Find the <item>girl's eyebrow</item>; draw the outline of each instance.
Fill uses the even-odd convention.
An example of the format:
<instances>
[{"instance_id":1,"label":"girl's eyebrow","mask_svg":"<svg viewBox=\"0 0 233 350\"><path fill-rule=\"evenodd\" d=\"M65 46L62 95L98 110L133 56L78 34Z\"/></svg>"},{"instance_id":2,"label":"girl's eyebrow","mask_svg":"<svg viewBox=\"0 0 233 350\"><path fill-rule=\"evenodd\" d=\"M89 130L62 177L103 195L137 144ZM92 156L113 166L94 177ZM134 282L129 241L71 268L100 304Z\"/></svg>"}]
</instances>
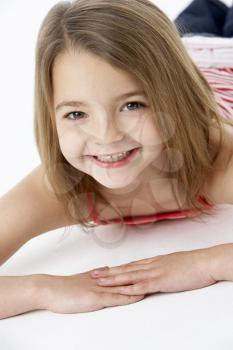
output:
<instances>
[{"instance_id":1,"label":"girl's eyebrow","mask_svg":"<svg viewBox=\"0 0 233 350\"><path fill-rule=\"evenodd\" d=\"M72 100L70 101L63 101L56 106L56 112L60 109L65 106L76 107L84 106L88 106L88 103L87 103L83 101ZM141 91L132 91L116 97L115 100L116 101L118 101L124 98L125 98L136 95L140 95L145 96L145 94L144 90L139 90Z\"/></svg>"}]
</instances>

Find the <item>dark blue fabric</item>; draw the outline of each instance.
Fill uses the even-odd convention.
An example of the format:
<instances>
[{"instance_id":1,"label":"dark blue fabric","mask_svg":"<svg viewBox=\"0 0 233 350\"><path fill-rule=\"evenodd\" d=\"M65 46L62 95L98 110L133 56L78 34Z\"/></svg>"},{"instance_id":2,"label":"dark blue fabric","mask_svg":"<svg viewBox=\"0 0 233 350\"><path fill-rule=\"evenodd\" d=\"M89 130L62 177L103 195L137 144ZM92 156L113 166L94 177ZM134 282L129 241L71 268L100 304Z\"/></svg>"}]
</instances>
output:
<instances>
[{"instance_id":1,"label":"dark blue fabric","mask_svg":"<svg viewBox=\"0 0 233 350\"><path fill-rule=\"evenodd\" d=\"M225 21L223 29L224 36L227 37L233 37L233 4L232 6L228 11Z\"/></svg>"},{"instance_id":2,"label":"dark blue fabric","mask_svg":"<svg viewBox=\"0 0 233 350\"><path fill-rule=\"evenodd\" d=\"M181 36L187 36L192 33L193 34L199 34L207 36L228 37L233 37L233 6L230 8L220 1L218 0L194 0L177 16L174 22Z\"/></svg>"}]
</instances>

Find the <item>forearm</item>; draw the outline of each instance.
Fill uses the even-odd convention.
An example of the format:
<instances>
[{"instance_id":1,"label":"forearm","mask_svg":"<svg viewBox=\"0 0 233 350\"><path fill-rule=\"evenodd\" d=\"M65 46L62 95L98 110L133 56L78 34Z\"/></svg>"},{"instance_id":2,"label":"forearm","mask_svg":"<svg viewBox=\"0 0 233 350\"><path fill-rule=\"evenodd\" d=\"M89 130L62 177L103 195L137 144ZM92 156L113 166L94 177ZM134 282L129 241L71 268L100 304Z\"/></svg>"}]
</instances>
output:
<instances>
[{"instance_id":1,"label":"forearm","mask_svg":"<svg viewBox=\"0 0 233 350\"><path fill-rule=\"evenodd\" d=\"M224 244L218 245L208 248L212 251L211 255L212 257L210 267L210 271L212 275L216 281L226 280L229 281L233 281L233 243L228 243Z\"/></svg>"},{"instance_id":2,"label":"forearm","mask_svg":"<svg viewBox=\"0 0 233 350\"><path fill-rule=\"evenodd\" d=\"M46 296L46 286L49 281L50 275L40 274L33 274L35 275L15 276L0 276L0 319L2 319L24 313L30 311L34 310L45 309L44 304Z\"/></svg>"}]
</instances>

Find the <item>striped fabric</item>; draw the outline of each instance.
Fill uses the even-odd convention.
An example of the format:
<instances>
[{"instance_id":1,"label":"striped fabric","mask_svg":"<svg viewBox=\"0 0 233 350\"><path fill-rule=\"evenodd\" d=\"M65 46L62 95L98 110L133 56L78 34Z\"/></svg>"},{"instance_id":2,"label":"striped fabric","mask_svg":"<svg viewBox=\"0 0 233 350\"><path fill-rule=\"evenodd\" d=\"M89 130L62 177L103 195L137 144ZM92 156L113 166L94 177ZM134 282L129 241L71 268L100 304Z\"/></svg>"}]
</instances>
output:
<instances>
[{"instance_id":1,"label":"striped fabric","mask_svg":"<svg viewBox=\"0 0 233 350\"><path fill-rule=\"evenodd\" d=\"M215 95L215 98L217 102L222 115L228 119L233 119L233 68L206 68L200 67L200 69L207 79L213 90Z\"/></svg>"},{"instance_id":2,"label":"striped fabric","mask_svg":"<svg viewBox=\"0 0 233 350\"><path fill-rule=\"evenodd\" d=\"M182 37L181 39L189 54L198 66L209 68L213 67L218 68L233 68L233 38L212 37L208 37L196 35L194 36Z\"/></svg>"},{"instance_id":3,"label":"striped fabric","mask_svg":"<svg viewBox=\"0 0 233 350\"><path fill-rule=\"evenodd\" d=\"M191 36L192 37L183 37L182 40L190 56L204 74L213 90L217 102L220 110L223 116L229 119L233 119L233 38L223 38ZM161 220L174 219L178 219L188 217L193 217L199 214L191 210L186 210L182 211L174 211L163 213L157 213L145 216L124 217L124 224L147 224ZM112 223L118 223L121 221L117 218L110 221L101 220L99 219L95 210L94 201L90 193L87 193L87 200L92 220L90 223L98 225L104 225ZM206 200L205 198L201 196L197 199L207 207L212 207Z\"/></svg>"},{"instance_id":4,"label":"striped fabric","mask_svg":"<svg viewBox=\"0 0 233 350\"><path fill-rule=\"evenodd\" d=\"M222 115L228 119L233 119L233 38L208 37L198 36L192 36L190 37L183 37L182 40L190 56L205 76L213 90L214 94Z\"/></svg>"}]
</instances>

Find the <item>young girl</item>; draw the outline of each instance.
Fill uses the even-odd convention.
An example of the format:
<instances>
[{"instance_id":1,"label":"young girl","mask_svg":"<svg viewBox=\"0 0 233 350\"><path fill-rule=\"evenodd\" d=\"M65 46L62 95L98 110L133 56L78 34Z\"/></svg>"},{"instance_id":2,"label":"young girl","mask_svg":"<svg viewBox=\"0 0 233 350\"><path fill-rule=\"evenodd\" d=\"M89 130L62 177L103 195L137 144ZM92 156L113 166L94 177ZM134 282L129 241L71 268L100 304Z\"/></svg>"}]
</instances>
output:
<instances>
[{"instance_id":1,"label":"young girl","mask_svg":"<svg viewBox=\"0 0 233 350\"><path fill-rule=\"evenodd\" d=\"M212 89L205 76L190 57L175 26L161 10L148 0L81 0L70 2L60 2L49 11L41 26L36 47L35 96L35 133L41 164L0 200L0 265L4 262L28 240L42 233L61 227L77 224L85 228L116 222L127 224L145 224L164 219L172 219L215 214L216 204L223 203L233 204L233 163L232 159L233 143L230 103L227 98L216 101L216 86ZM157 256L120 266L100 269L99 275L95 270L69 276L37 275L0 277L0 318L5 318L31 310L44 309L59 313L73 313L93 311L106 307L126 304L138 301L150 293L182 291L205 287L219 280L233 280L233 244L226 244L208 248ZM225 71L225 81L230 87L233 71ZM108 277L105 281L96 277Z\"/></svg>"}]
</instances>

